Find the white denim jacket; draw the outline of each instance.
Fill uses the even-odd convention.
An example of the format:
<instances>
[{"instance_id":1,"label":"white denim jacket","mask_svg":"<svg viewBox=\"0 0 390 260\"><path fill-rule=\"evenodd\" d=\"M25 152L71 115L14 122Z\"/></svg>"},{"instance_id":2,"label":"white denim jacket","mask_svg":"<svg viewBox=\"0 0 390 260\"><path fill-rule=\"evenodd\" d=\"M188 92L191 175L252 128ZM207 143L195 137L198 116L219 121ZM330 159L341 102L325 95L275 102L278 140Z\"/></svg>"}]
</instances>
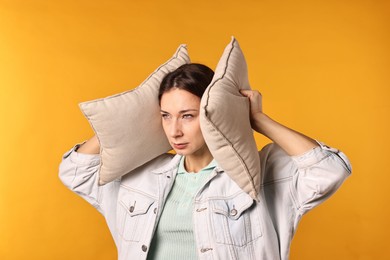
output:
<instances>
[{"instance_id":1,"label":"white denim jacket","mask_svg":"<svg viewBox=\"0 0 390 260\"><path fill-rule=\"evenodd\" d=\"M320 143L320 146L309 151L302 155L293 157L289 156L276 144L266 145L260 153L262 175L261 186L263 186L257 202L238 187L221 168L215 168L206 184L199 190L193 203L193 227L198 255L198 259L245 260L276 259L288 259L291 240L302 215L322 202L337 190L351 172L350 163L343 153ZM131 260L146 259L149 247L166 199L174 181L180 157L167 154L160 156L119 179L103 186L98 186L100 156L83 154L74 151L78 144L63 156L59 174L61 180L70 189L85 199L103 214L117 246L119 260Z\"/></svg>"}]
</instances>

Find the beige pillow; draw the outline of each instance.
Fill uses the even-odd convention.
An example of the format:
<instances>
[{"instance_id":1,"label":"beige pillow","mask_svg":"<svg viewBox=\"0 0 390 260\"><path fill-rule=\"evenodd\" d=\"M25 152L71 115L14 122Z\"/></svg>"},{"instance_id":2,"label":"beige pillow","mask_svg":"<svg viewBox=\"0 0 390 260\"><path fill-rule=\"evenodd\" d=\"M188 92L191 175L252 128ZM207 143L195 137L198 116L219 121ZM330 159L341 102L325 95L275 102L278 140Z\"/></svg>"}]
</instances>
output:
<instances>
[{"instance_id":1,"label":"beige pillow","mask_svg":"<svg viewBox=\"0 0 390 260\"><path fill-rule=\"evenodd\" d=\"M260 188L260 161L250 122L249 105L249 100L241 95L239 89L250 89L248 80L247 65L244 56L236 39L232 36L232 40L226 48L217 66L214 77L204 94L201 101L201 110L200 121L201 129L207 144L213 156L219 164L226 172L239 186L255 200Z\"/></svg>"},{"instance_id":2,"label":"beige pillow","mask_svg":"<svg viewBox=\"0 0 390 260\"><path fill-rule=\"evenodd\" d=\"M162 128L161 123L160 108L158 102L158 92L160 84L165 75L184 64L189 63L190 61L187 51L186 45L180 45L173 57L159 67L138 87L133 90L101 99L80 103L80 108L93 128L100 142L101 156L99 185L102 185L120 177L143 164L160 155L172 149L171 148Z\"/></svg>"}]
</instances>

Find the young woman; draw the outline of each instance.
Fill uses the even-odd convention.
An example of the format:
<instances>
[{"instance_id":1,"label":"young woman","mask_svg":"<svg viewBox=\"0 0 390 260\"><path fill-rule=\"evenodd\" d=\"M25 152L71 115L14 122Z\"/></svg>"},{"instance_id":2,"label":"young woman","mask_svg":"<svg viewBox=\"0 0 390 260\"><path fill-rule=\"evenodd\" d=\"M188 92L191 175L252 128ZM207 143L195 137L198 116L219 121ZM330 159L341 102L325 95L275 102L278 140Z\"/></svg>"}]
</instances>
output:
<instances>
[{"instance_id":1,"label":"young woman","mask_svg":"<svg viewBox=\"0 0 390 260\"><path fill-rule=\"evenodd\" d=\"M60 166L60 177L64 184L95 206L105 217L118 249L118 259L129 259L288 259L290 243L301 216L335 192L350 172L350 165L344 154L282 125L268 117L262 110L261 94L257 91L245 90L240 93L248 98L250 103L250 116L253 129L271 139L274 143L264 147L260 153L262 174L262 190L257 202L242 190L228 176L213 158L204 140L199 124L200 100L204 91L212 80L213 70L201 64L186 64L166 76L161 84L159 96L163 129L176 155L164 154L117 180L103 186L97 186L100 147L96 137L76 146L66 153Z\"/></svg>"}]
</instances>

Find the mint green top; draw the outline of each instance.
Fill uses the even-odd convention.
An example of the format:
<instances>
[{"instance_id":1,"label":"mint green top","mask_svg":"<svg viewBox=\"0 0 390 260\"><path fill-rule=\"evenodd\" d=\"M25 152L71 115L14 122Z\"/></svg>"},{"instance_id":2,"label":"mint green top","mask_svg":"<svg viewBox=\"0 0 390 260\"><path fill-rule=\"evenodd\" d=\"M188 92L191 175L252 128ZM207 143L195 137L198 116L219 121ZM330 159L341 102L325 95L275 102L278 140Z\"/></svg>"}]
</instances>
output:
<instances>
[{"instance_id":1,"label":"mint green top","mask_svg":"<svg viewBox=\"0 0 390 260\"><path fill-rule=\"evenodd\" d=\"M197 259L195 239L193 232L193 224L192 220L193 208L193 204L195 196L198 191L207 180L213 169L217 166L215 160L211 160L210 164L197 173L191 173L187 172L184 166L184 157L182 157L179 164L175 181L167 199L152 242L150 251L148 255L148 259L165 260L183 260Z\"/></svg>"}]
</instances>

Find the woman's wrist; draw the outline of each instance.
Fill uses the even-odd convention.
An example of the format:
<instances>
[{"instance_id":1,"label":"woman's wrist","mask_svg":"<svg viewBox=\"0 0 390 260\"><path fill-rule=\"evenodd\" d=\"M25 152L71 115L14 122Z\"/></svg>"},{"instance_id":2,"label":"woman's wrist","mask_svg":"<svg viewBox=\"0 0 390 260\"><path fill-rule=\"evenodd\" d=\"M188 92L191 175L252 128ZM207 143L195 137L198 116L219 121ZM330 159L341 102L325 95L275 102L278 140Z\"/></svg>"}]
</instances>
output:
<instances>
[{"instance_id":1,"label":"woman's wrist","mask_svg":"<svg viewBox=\"0 0 390 260\"><path fill-rule=\"evenodd\" d=\"M258 113L252 115L251 121L252 127L255 131L268 137L266 133L267 133L267 125L269 129L270 122L271 124L272 119L262 112L258 112Z\"/></svg>"}]
</instances>

